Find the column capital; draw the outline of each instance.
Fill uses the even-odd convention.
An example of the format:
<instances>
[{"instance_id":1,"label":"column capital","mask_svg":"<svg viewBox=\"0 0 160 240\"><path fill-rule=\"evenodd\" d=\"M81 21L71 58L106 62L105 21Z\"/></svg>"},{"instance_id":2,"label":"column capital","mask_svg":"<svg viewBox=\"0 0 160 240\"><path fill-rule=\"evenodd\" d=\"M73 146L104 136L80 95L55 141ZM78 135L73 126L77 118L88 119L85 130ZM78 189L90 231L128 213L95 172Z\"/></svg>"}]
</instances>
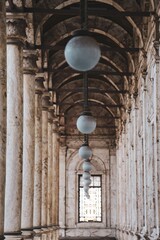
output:
<instances>
[{"instance_id":1,"label":"column capital","mask_svg":"<svg viewBox=\"0 0 160 240\"><path fill-rule=\"evenodd\" d=\"M11 18L7 19L6 23L7 39L7 43L10 44L14 44L12 43L17 44L24 43L24 42L26 39L26 29L27 25L25 20L23 19L15 19L17 18L9 19Z\"/></svg>"},{"instance_id":2,"label":"column capital","mask_svg":"<svg viewBox=\"0 0 160 240\"><path fill-rule=\"evenodd\" d=\"M41 94L39 95L43 94L44 90L45 90L43 82L44 82L44 78L42 77L37 77L35 80L35 93L37 94Z\"/></svg>"},{"instance_id":3,"label":"column capital","mask_svg":"<svg viewBox=\"0 0 160 240\"><path fill-rule=\"evenodd\" d=\"M35 74L37 70L37 62L36 64L37 59L38 59L35 51L25 50L24 49L23 56L23 73L26 74L31 74L35 75Z\"/></svg>"},{"instance_id":4,"label":"column capital","mask_svg":"<svg viewBox=\"0 0 160 240\"><path fill-rule=\"evenodd\" d=\"M45 92L42 97L42 110L44 111L48 111L48 109L51 105L50 100L49 102L50 98L50 94L47 92Z\"/></svg>"}]
</instances>

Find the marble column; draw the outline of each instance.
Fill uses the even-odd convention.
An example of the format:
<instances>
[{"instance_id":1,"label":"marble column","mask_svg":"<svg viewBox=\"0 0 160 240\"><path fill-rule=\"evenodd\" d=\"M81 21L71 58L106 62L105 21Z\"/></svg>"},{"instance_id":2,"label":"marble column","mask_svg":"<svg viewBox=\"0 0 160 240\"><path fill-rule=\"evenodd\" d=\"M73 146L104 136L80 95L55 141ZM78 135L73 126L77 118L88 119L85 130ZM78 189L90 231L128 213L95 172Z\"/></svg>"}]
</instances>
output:
<instances>
[{"instance_id":1,"label":"marble column","mask_svg":"<svg viewBox=\"0 0 160 240\"><path fill-rule=\"evenodd\" d=\"M33 211L33 228L38 230L34 230L37 231L41 228L41 199L42 189L41 191L42 183L42 96L44 89L44 84L43 86L44 78L42 77L38 77L35 81L35 154L34 173L34 192Z\"/></svg>"},{"instance_id":2,"label":"marble column","mask_svg":"<svg viewBox=\"0 0 160 240\"><path fill-rule=\"evenodd\" d=\"M143 206L143 228L141 229L141 233L143 233L142 237L143 236L146 234L147 230L147 191L146 187L147 169L147 145L146 141L147 135L147 119L146 115L147 109L147 99L146 94L147 96L146 76L146 73L144 73L143 76L143 147L143 159L142 157L143 165L143 201L144 199Z\"/></svg>"},{"instance_id":3,"label":"marble column","mask_svg":"<svg viewBox=\"0 0 160 240\"><path fill-rule=\"evenodd\" d=\"M133 110L133 127L134 131L133 132L133 156L132 173L132 200L133 198L132 205L132 232L135 234L137 231L137 198L137 193L136 189L137 183L137 174L136 170L137 156L137 137L138 133L137 128L137 111L138 113L137 100L135 96L133 103L132 102Z\"/></svg>"},{"instance_id":4,"label":"marble column","mask_svg":"<svg viewBox=\"0 0 160 240\"><path fill-rule=\"evenodd\" d=\"M60 230L61 230L60 234L62 237L65 236L66 220L66 149L65 142L61 142L59 151L59 222ZM59 140L61 141L61 139Z\"/></svg>"},{"instance_id":5,"label":"marble column","mask_svg":"<svg viewBox=\"0 0 160 240\"><path fill-rule=\"evenodd\" d=\"M59 191L59 150L58 133L58 127L56 119L54 117L53 123L52 130L53 128L52 141L53 146L52 151L52 171L52 224L53 226L57 226L58 224L58 213Z\"/></svg>"},{"instance_id":6,"label":"marble column","mask_svg":"<svg viewBox=\"0 0 160 240\"><path fill-rule=\"evenodd\" d=\"M0 104L0 154L0 239L3 239L4 227L4 206L5 186L5 175L6 155L6 17L5 4L5 0L1 0L3 1L0 1L0 20L1 18L0 25L1 32L0 37Z\"/></svg>"},{"instance_id":7,"label":"marble column","mask_svg":"<svg viewBox=\"0 0 160 240\"><path fill-rule=\"evenodd\" d=\"M156 113L154 117L155 119L156 124L155 133L155 146L156 144L155 153L155 166L154 166L156 170L155 172L157 172L157 176L155 178L155 191L156 189L155 196L155 201L156 223L156 227L159 228L160 222L160 103L159 105L160 99L160 81L159 83L160 75L160 42L156 42L155 48L157 53L155 59L156 64L155 77L155 92L156 92L155 96L154 96L156 100L154 101L156 105L155 107L156 109ZM159 5L159 17L160 15L160 3ZM159 31L160 29L160 18L159 20Z\"/></svg>"},{"instance_id":8,"label":"marble column","mask_svg":"<svg viewBox=\"0 0 160 240\"><path fill-rule=\"evenodd\" d=\"M33 197L34 183L33 185L34 179L34 165L35 135L35 75L37 68L36 62L37 58L34 51L24 51L23 62L23 159L22 194L22 215L21 226L23 233L23 235L27 234L31 234L33 227Z\"/></svg>"},{"instance_id":9,"label":"marble column","mask_svg":"<svg viewBox=\"0 0 160 240\"><path fill-rule=\"evenodd\" d=\"M137 115L138 119L138 124L139 130L137 127L137 149L136 147L137 161L136 165L137 173L137 230L139 234L142 229L143 225L143 203L144 205L143 196L144 198L143 193L143 146L142 129L142 101L143 100L139 99L139 104L138 102L139 108Z\"/></svg>"},{"instance_id":10,"label":"marble column","mask_svg":"<svg viewBox=\"0 0 160 240\"><path fill-rule=\"evenodd\" d=\"M22 188L22 163L23 131L23 49L22 45L24 41L26 36L25 32L26 24L25 20L21 19L8 19L7 22L7 80L7 133L6 166L6 183L5 216L5 233L8 238L12 238L14 233L14 237L20 235L21 223L21 210Z\"/></svg>"},{"instance_id":11,"label":"marble column","mask_svg":"<svg viewBox=\"0 0 160 240\"><path fill-rule=\"evenodd\" d=\"M50 227L52 226L52 195L53 191L52 193L52 181L53 183L52 176L52 172L54 169L52 167L52 145L53 147L52 138L52 131L53 115L53 111L54 111L53 109L49 109L48 114L48 205L47 212L48 210L47 215L47 226Z\"/></svg>"},{"instance_id":12,"label":"marble column","mask_svg":"<svg viewBox=\"0 0 160 240\"><path fill-rule=\"evenodd\" d=\"M42 98L42 196L42 200L41 219L41 224L42 228L46 228L47 226L47 216L48 198L48 108L50 105L49 100L50 98L48 94L46 93L45 93Z\"/></svg>"}]
</instances>

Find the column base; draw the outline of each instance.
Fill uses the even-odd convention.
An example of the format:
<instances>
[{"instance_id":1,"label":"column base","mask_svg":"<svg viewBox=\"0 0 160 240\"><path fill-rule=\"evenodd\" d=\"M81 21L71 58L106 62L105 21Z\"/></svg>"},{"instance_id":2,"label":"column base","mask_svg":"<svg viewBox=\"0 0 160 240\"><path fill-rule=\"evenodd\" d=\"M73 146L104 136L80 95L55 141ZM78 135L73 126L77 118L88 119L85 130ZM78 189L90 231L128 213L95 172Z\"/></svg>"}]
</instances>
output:
<instances>
[{"instance_id":1,"label":"column base","mask_svg":"<svg viewBox=\"0 0 160 240\"><path fill-rule=\"evenodd\" d=\"M33 240L41 240L42 238L42 234L43 232L41 228L39 227L35 228L33 230Z\"/></svg>"},{"instance_id":2,"label":"column base","mask_svg":"<svg viewBox=\"0 0 160 240\"><path fill-rule=\"evenodd\" d=\"M5 233L4 232L4 236L6 240L22 240L23 238L21 234L21 232L14 232L8 233L9 232Z\"/></svg>"},{"instance_id":3,"label":"column base","mask_svg":"<svg viewBox=\"0 0 160 240\"><path fill-rule=\"evenodd\" d=\"M5 236L4 235L0 235L0 240L4 240L5 238Z\"/></svg>"},{"instance_id":4,"label":"column base","mask_svg":"<svg viewBox=\"0 0 160 240\"><path fill-rule=\"evenodd\" d=\"M42 240L48 240L48 235L49 231L47 227L43 227L41 228L42 230Z\"/></svg>"},{"instance_id":5,"label":"column base","mask_svg":"<svg viewBox=\"0 0 160 240\"><path fill-rule=\"evenodd\" d=\"M32 240L33 238L33 229L22 229L22 235L23 239Z\"/></svg>"}]
</instances>

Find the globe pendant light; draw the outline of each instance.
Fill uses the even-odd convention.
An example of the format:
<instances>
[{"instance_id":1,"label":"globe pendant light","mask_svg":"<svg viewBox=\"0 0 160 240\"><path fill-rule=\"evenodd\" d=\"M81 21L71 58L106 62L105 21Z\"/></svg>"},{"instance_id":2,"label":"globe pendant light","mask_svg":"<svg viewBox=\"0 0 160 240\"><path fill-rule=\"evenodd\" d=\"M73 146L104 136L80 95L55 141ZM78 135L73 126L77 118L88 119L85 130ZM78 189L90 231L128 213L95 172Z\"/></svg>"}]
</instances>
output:
<instances>
[{"instance_id":1,"label":"globe pendant light","mask_svg":"<svg viewBox=\"0 0 160 240\"><path fill-rule=\"evenodd\" d=\"M88 71L95 67L99 61L101 54L100 48L98 44L94 38L90 36L90 34L87 30L87 17L88 19L87 12L87 7L88 1L86 0L82 0L80 1L81 5L81 30L77 31L74 32L74 36L73 37L67 44L64 51L65 58L70 67L76 70L81 71L83 72Z\"/></svg>"},{"instance_id":2,"label":"globe pendant light","mask_svg":"<svg viewBox=\"0 0 160 240\"><path fill-rule=\"evenodd\" d=\"M83 82L84 90L84 110L83 112L77 120L77 127L80 132L84 134L89 134L93 132L95 130L96 126L96 121L94 117L92 115L89 109L88 104L88 80L87 73L88 72L84 73L83 78L84 84Z\"/></svg>"},{"instance_id":3,"label":"globe pendant light","mask_svg":"<svg viewBox=\"0 0 160 240\"><path fill-rule=\"evenodd\" d=\"M89 172L84 172L83 175L83 180L84 180L87 179L85 180L90 179L91 176Z\"/></svg>"},{"instance_id":4,"label":"globe pendant light","mask_svg":"<svg viewBox=\"0 0 160 240\"><path fill-rule=\"evenodd\" d=\"M91 179L90 178L88 179L84 179L84 183L83 186L86 187L84 186L89 186L91 183Z\"/></svg>"},{"instance_id":5,"label":"globe pendant light","mask_svg":"<svg viewBox=\"0 0 160 240\"><path fill-rule=\"evenodd\" d=\"M82 159L86 159L86 160L90 158L92 154L92 150L91 149L88 145L88 141L85 140L85 141L84 145L83 143L79 150L79 155Z\"/></svg>"},{"instance_id":6,"label":"globe pendant light","mask_svg":"<svg viewBox=\"0 0 160 240\"><path fill-rule=\"evenodd\" d=\"M92 69L96 66L99 61L101 55L100 48L95 39L87 35L89 35L86 30L83 35L74 36L67 44L64 52L65 58L70 67L76 70L84 72Z\"/></svg>"},{"instance_id":7,"label":"globe pendant light","mask_svg":"<svg viewBox=\"0 0 160 240\"><path fill-rule=\"evenodd\" d=\"M77 127L80 132L84 134L89 134L93 132L95 130L96 126L96 121L94 117L92 116L91 112L87 111L84 111L77 120Z\"/></svg>"},{"instance_id":8,"label":"globe pendant light","mask_svg":"<svg viewBox=\"0 0 160 240\"><path fill-rule=\"evenodd\" d=\"M84 171L89 172L91 171L92 167L92 166L89 160L86 160L84 161L82 166Z\"/></svg>"}]
</instances>

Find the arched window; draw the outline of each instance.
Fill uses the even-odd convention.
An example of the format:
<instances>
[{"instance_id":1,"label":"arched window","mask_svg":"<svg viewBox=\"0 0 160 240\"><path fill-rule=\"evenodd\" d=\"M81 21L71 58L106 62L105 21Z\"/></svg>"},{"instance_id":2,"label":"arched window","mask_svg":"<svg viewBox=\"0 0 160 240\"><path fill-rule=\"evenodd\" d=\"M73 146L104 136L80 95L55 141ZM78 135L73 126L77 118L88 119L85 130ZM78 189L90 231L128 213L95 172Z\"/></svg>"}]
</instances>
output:
<instances>
[{"instance_id":1,"label":"arched window","mask_svg":"<svg viewBox=\"0 0 160 240\"><path fill-rule=\"evenodd\" d=\"M102 179L101 175L92 175L91 178L91 182L89 190L89 194L90 198L87 198L84 193L83 184L83 179L82 175L79 175L79 198L78 196L79 206L78 221L81 222L101 222L102 220Z\"/></svg>"}]
</instances>

